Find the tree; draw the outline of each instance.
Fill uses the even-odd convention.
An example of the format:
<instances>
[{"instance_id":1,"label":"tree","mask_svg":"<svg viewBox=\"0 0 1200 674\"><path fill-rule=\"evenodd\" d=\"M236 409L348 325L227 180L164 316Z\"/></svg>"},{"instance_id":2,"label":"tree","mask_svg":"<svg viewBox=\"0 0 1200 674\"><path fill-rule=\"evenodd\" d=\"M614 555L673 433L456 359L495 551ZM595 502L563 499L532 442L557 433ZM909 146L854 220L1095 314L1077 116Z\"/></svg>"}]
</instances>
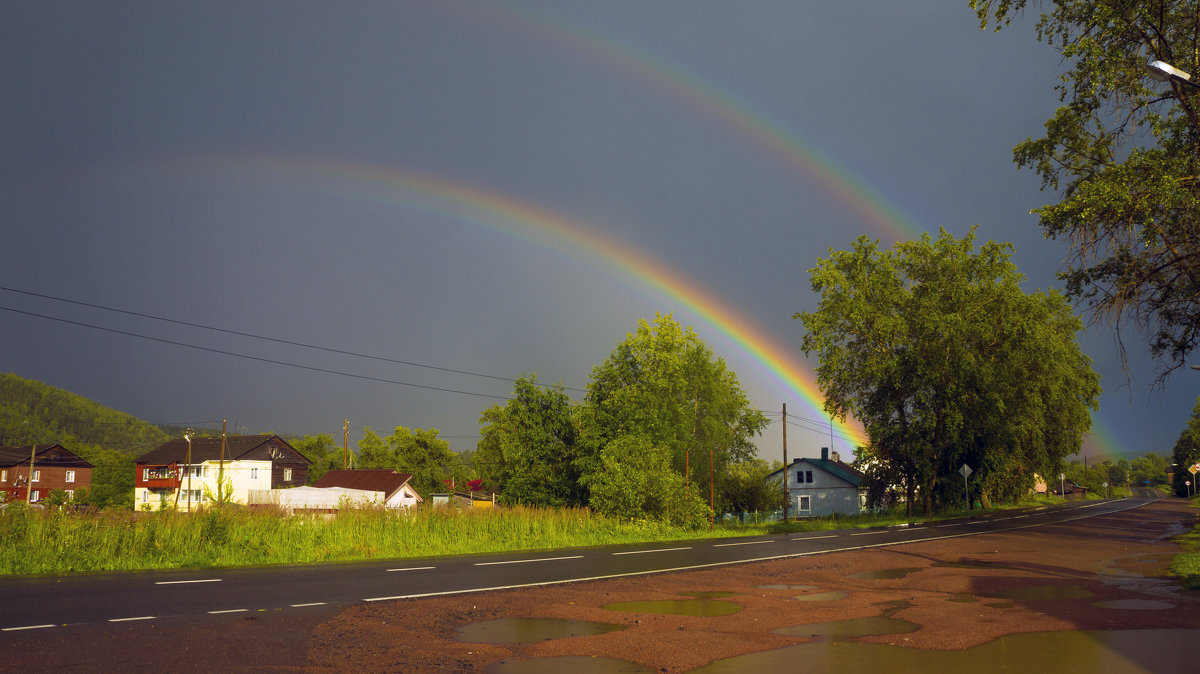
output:
<instances>
[{"instance_id":1,"label":"tree","mask_svg":"<svg viewBox=\"0 0 1200 674\"><path fill-rule=\"evenodd\" d=\"M1173 474L1172 487L1176 496L1187 497L1190 493L1196 493L1197 481L1200 473L1193 475L1187 468L1200 462L1200 398L1198 398L1191 415L1173 448L1171 462L1173 466ZM1189 480L1192 484L1190 486L1186 484Z\"/></svg>"},{"instance_id":2,"label":"tree","mask_svg":"<svg viewBox=\"0 0 1200 674\"><path fill-rule=\"evenodd\" d=\"M1154 453L1147 453L1146 455L1134 459L1130 464L1131 481L1132 485L1140 487L1152 487L1166 483L1166 474L1169 467L1169 463L1165 456Z\"/></svg>"},{"instance_id":3,"label":"tree","mask_svg":"<svg viewBox=\"0 0 1200 674\"><path fill-rule=\"evenodd\" d=\"M497 484L502 502L549 507L586 506L585 494L579 483L579 470L575 463L578 448L572 403L561 384L548 388L538 386L535 375L518 378L514 385L513 398L503 406L494 405L483 412L479 423L484 424L474 461L482 477Z\"/></svg>"},{"instance_id":4,"label":"tree","mask_svg":"<svg viewBox=\"0 0 1200 674\"><path fill-rule=\"evenodd\" d=\"M1037 24L1038 38L1053 45L1072 66L1057 87L1063 104L1045 124L1046 136L1018 144L1014 149L1014 162L1039 172L1045 189L1060 190L1059 201L1034 210L1047 237L1066 239L1070 250L1066 269L1061 274L1068 296L1087 308L1092 320L1112 323L1125 360L1121 323L1129 321L1148 332L1148 350L1160 363L1158 382L1183 365L1200 341L1200 175L1200 89L1177 80L1164 83L1152 78L1147 61L1162 61L1191 74L1194 82L1200 79L1200 5L1192 0L1155 0L1140 2L1113 2L1109 0L1057 0ZM993 20L998 30L1026 5L1025 0L971 0L985 28Z\"/></svg>"},{"instance_id":5,"label":"tree","mask_svg":"<svg viewBox=\"0 0 1200 674\"><path fill-rule=\"evenodd\" d=\"M309 435L291 442L292 446L299 452L311 461L307 479L308 486L314 484L326 473L331 470L340 470L345 467L345 448L338 447L330 434L323 433L316 435Z\"/></svg>"},{"instance_id":6,"label":"tree","mask_svg":"<svg viewBox=\"0 0 1200 674\"><path fill-rule=\"evenodd\" d=\"M458 455L451 450L447 442L438 438L438 429L416 429L412 431L404 427L397 427L393 433L385 439L380 437L369 428L365 430L364 437L359 443L357 465L364 469L390 469L413 475L410 483L417 492L424 495L448 491L452 484L457 485L469 479L466 469Z\"/></svg>"},{"instance_id":7,"label":"tree","mask_svg":"<svg viewBox=\"0 0 1200 674\"><path fill-rule=\"evenodd\" d=\"M579 414L581 448L576 463L590 503L598 511L631 518L645 517L692 524L704 521L710 488L710 475L723 475L729 463L750 459L755 451L750 439L768 424L761 412L751 407L733 372L707 348L691 328L684 330L670 314L657 316L653 325L642 319L635 334L628 335L604 362L594 368Z\"/></svg>"},{"instance_id":8,"label":"tree","mask_svg":"<svg viewBox=\"0 0 1200 674\"><path fill-rule=\"evenodd\" d=\"M752 511L767 511L782 509L787 497L781 483L767 478L772 472L783 468L783 464L777 461L774 467L762 459L754 458L732 464L718 482L721 499L717 504L719 510L726 512L741 513Z\"/></svg>"},{"instance_id":9,"label":"tree","mask_svg":"<svg viewBox=\"0 0 1200 674\"><path fill-rule=\"evenodd\" d=\"M1079 349L1075 335L1082 326L1064 299L1055 292L1025 294L1018 285L1023 279L1009 259L1011 245L988 242L975 252L973 231L958 241L943 230L936 241L926 235L883 252L867 236L858 238L850 251L834 251L811 271L812 289L822 297L816 311L796 314L806 328L802 350L819 355L818 384L825 396L825 411L844 419L849 413L863 423L870 441L857 452L856 464L866 473L873 505L885 502L892 489L901 488L910 513L919 501L924 512L962 504L962 482L956 473L964 462L973 469L974 501L1021 496L1032 487L1035 472L1051 474L1063 457L1078 452L1100 389L1090 361Z\"/></svg>"}]
</instances>

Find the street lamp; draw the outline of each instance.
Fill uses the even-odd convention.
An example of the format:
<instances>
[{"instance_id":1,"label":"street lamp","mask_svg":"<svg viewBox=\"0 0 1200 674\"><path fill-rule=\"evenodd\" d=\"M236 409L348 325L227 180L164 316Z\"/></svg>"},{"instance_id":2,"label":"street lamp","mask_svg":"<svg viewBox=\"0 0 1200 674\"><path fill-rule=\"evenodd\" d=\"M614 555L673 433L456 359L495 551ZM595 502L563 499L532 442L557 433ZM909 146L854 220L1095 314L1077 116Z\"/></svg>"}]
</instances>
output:
<instances>
[{"instance_id":1,"label":"street lamp","mask_svg":"<svg viewBox=\"0 0 1200 674\"><path fill-rule=\"evenodd\" d=\"M1146 68L1150 77L1161 82L1176 82L1190 86L1196 89L1200 90L1200 85L1192 80L1190 74L1162 61L1156 60L1147 63Z\"/></svg>"}]
</instances>

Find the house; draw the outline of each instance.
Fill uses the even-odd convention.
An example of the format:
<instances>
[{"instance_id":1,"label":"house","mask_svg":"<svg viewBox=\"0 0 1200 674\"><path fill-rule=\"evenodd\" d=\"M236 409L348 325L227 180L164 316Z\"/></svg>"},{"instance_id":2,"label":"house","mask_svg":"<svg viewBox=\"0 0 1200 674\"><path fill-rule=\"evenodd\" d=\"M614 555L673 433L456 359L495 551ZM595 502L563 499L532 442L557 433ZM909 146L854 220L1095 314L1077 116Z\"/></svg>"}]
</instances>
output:
<instances>
[{"instance_id":1,"label":"house","mask_svg":"<svg viewBox=\"0 0 1200 674\"><path fill-rule=\"evenodd\" d=\"M52 444L39 449L35 446L15 447L0 447L0 491L6 495L1 500L22 500L34 502L44 500L53 489L62 489L71 497L76 490L90 488L93 465L58 444ZM33 471L31 484L30 477L31 458Z\"/></svg>"},{"instance_id":2,"label":"house","mask_svg":"<svg viewBox=\"0 0 1200 674\"><path fill-rule=\"evenodd\" d=\"M830 459L828 448L821 448L821 458L799 458L783 468L770 474L767 478L775 481L786 480L789 513L799 517L817 517L838 514L856 515L864 509L865 493L862 488L865 475L841 461L836 451Z\"/></svg>"},{"instance_id":3,"label":"house","mask_svg":"<svg viewBox=\"0 0 1200 674\"><path fill-rule=\"evenodd\" d=\"M203 506L210 498L205 494L218 495L218 481L223 481L233 503L247 504L249 490L278 489L301 486L306 483L310 461L277 435L241 436L176 438L139 457L136 462L135 487L135 509L171 507L189 511Z\"/></svg>"},{"instance_id":4,"label":"house","mask_svg":"<svg viewBox=\"0 0 1200 674\"><path fill-rule=\"evenodd\" d=\"M326 472L313 486L320 488L336 487L381 492L385 494L383 501L386 508L407 508L422 502L422 498L409 483L413 476L388 469L376 469L372 470L333 470Z\"/></svg>"}]
</instances>

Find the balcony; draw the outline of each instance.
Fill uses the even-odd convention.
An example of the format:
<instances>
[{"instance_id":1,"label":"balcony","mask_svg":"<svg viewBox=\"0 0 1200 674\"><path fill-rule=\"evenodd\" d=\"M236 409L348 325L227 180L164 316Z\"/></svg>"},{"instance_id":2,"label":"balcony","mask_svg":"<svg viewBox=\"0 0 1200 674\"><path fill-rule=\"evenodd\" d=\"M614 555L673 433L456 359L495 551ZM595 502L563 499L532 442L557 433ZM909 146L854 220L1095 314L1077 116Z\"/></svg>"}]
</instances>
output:
<instances>
[{"instance_id":1,"label":"balcony","mask_svg":"<svg viewBox=\"0 0 1200 674\"><path fill-rule=\"evenodd\" d=\"M137 486L152 489L178 489L180 485L179 471L175 468L170 466L160 466L144 468L138 477Z\"/></svg>"}]
</instances>

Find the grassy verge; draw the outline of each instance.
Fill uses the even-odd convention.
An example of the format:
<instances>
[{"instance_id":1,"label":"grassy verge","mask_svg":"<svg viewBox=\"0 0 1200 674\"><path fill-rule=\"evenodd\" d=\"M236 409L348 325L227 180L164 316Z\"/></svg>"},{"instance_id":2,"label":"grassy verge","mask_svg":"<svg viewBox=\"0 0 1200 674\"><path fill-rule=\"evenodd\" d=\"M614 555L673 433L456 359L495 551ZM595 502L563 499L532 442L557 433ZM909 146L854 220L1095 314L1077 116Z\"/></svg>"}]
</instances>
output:
<instances>
[{"instance_id":1,"label":"grassy verge","mask_svg":"<svg viewBox=\"0 0 1200 674\"><path fill-rule=\"evenodd\" d=\"M1193 589L1200 589L1200 520L1198 520L1192 531L1174 539L1181 545L1185 552L1174 557L1170 566L1170 572L1181 580L1186 587ZM1192 503L1193 508L1200 507L1194 499Z\"/></svg>"},{"instance_id":2,"label":"grassy verge","mask_svg":"<svg viewBox=\"0 0 1200 674\"><path fill-rule=\"evenodd\" d=\"M0 511L0 574L44 574L107 571L319 563L554 549L892 525L907 523L910 518L889 513L802 520L780 523L718 525L715 529L689 530L652 521L621 521L582 510L548 510L525 508L470 510L419 508L406 514L373 509L343 511L336 516L287 516L276 510L239 508L213 509L199 513L102 511L92 513L34 509L16 503ZM957 511L917 520L926 521L965 514Z\"/></svg>"}]
</instances>

